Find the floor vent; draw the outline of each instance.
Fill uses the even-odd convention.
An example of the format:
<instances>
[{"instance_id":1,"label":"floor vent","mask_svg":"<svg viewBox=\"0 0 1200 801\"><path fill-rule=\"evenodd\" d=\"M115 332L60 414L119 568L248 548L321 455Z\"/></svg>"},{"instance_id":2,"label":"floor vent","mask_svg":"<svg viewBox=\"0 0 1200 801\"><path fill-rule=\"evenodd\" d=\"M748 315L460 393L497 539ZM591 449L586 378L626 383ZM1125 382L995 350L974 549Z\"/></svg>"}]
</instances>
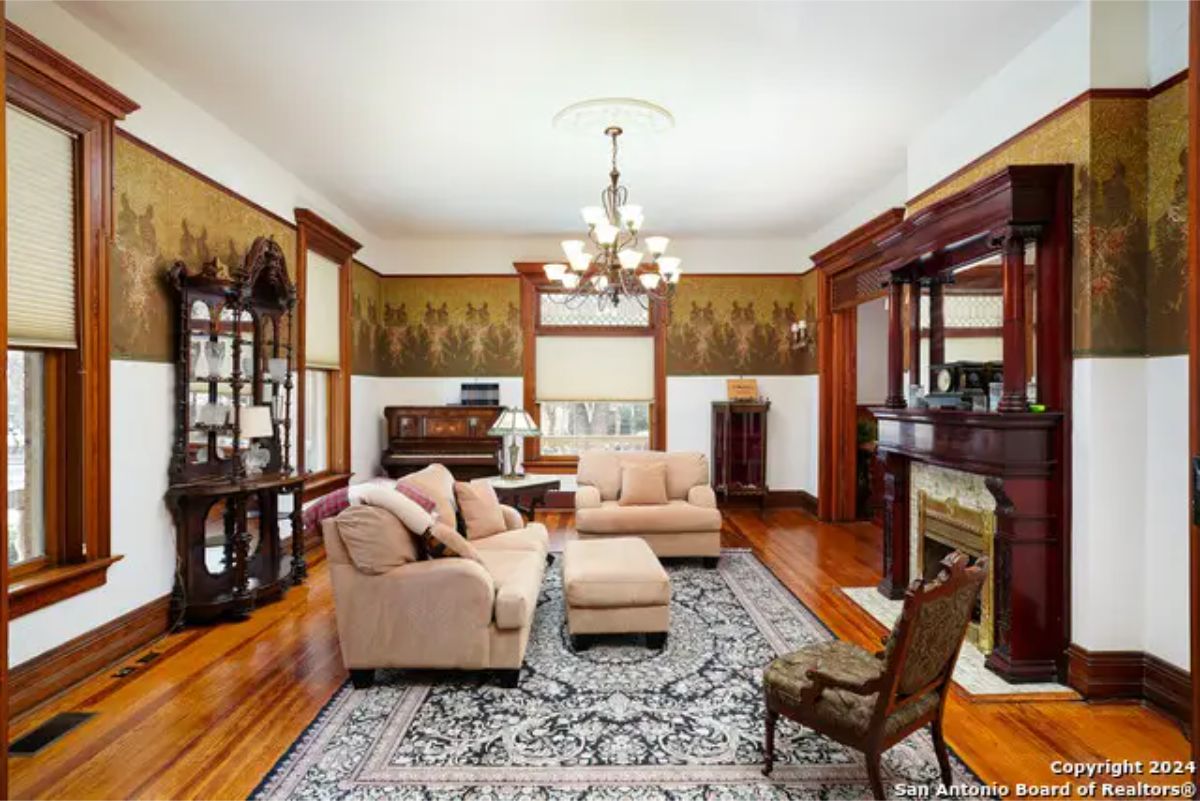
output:
<instances>
[{"instance_id":1,"label":"floor vent","mask_svg":"<svg viewBox=\"0 0 1200 801\"><path fill-rule=\"evenodd\" d=\"M136 668L129 666L125 666L116 671L112 676L112 678L123 678L128 676L135 672Z\"/></svg>"},{"instance_id":2,"label":"floor vent","mask_svg":"<svg viewBox=\"0 0 1200 801\"><path fill-rule=\"evenodd\" d=\"M138 658L136 661L142 664L147 664L157 659L161 656L161 652L151 651Z\"/></svg>"},{"instance_id":3,"label":"floor vent","mask_svg":"<svg viewBox=\"0 0 1200 801\"><path fill-rule=\"evenodd\" d=\"M35 754L96 714L91 712L69 712L55 715L40 726L12 743L9 747L9 754L13 756L29 756Z\"/></svg>"}]
</instances>

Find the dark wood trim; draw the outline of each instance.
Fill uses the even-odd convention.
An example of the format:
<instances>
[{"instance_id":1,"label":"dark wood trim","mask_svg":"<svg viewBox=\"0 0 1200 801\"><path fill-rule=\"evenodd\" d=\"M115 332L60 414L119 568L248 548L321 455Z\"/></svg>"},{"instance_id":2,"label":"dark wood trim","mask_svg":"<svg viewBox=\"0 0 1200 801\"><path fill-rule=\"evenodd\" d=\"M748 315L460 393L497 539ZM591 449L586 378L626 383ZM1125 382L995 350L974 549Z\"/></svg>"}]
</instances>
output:
<instances>
[{"instance_id":1,"label":"dark wood trim","mask_svg":"<svg viewBox=\"0 0 1200 801\"><path fill-rule=\"evenodd\" d=\"M348 472L326 472L314 477L306 479L302 499L306 503L330 493L348 486L352 474Z\"/></svg>"},{"instance_id":2,"label":"dark wood trim","mask_svg":"<svg viewBox=\"0 0 1200 801\"><path fill-rule=\"evenodd\" d=\"M49 567L11 581L8 586L9 604L9 619L15 619L29 613L90 590L104 585L107 581L107 571L112 564L120 560L122 556L107 556L82 562Z\"/></svg>"},{"instance_id":3,"label":"dark wood trim","mask_svg":"<svg viewBox=\"0 0 1200 801\"><path fill-rule=\"evenodd\" d=\"M833 274L840 272L853 264L858 259L854 256L857 250L890 231L903 221L905 214L905 209L901 207L893 207L862 224L811 255L815 268Z\"/></svg>"},{"instance_id":4,"label":"dark wood trim","mask_svg":"<svg viewBox=\"0 0 1200 801\"><path fill-rule=\"evenodd\" d=\"M660 303L650 307L650 327L607 327L541 326L540 321L539 291L548 283L544 273L544 262L514 262L513 266L521 281L520 313L523 353L523 407L535 422L540 424L540 412L536 399L536 340L538 336L652 336L654 341L654 377L655 397L651 407L650 449L665 450L667 439L667 413L666 351L669 313ZM539 438L525 438L523 464L530 473L555 473L574 474L578 461L572 457L542 457Z\"/></svg>"},{"instance_id":5,"label":"dark wood trim","mask_svg":"<svg viewBox=\"0 0 1200 801\"><path fill-rule=\"evenodd\" d=\"M1149 99L1169 89L1187 79L1189 72L1186 68L1150 88L1097 88L1089 89L1072 98L1053 110L982 154L909 199L905 205L910 208L993 157L1020 139L1033 133L1084 102L1097 99Z\"/></svg>"},{"instance_id":6,"label":"dark wood trim","mask_svg":"<svg viewBox=\"0 0 1200 801\"><path fill-rule=\"evenodd\" d=\"M0 744L7 744L9 740L9 701L11 697L8 644L9 613L8 585L9 581L7 551L4 558L0 560ZM7 213L0 214L0 308L7 309ZM6 182L6 130L4 121L0 119L0 209L7 210ZM0 363L0 419L7 419L7 358ZM0 798L10 798L8 777L7 754L0 758ZM7 459L0 459L0 493L7 502ZM7 343L7 313L0 316L0 342ZM6 83L6 59L0 59L0 83ZM7 53L7 25L0 33L0 44ZM0 0L0 11L6 10L4 0Z\"/></svg>"},{"instance_id":7,"label":"dark wood trim","mask_svg":"<svg viewBox=\"0 0 1200 801\"><path fill-rule=\"evenodd\" d=\"M944 339L995 337L1000 337L1003 331L1003 327L969 327L953 328L941 327L941 332ZM931 332L929 328L921 328L920 337L925 338L929 337ZM939 363L931 359L931 364Z\"/></svg>"},{"instance_id":8,"label":"dark wood trim","mask_svg":"<svg viewBox=\"0 0 1200 801\"><path fill-rule=\"evenodd\" d=\"M115 127L115 135L132 143L171 165L261 214L292 230L297 228L296 223L270 210L157 147L120 127Z\"/></svg>"},{"instance_id":9,"label":"dark wood trim","mask_svg":"<svg viewBox=\"0 0 1200 801\"><path fill-rule=\"evenodd\" d=\"M1189 3L1189 65L1188 106L1189 110L1188 185L1194 189L1188 193L1188 280L1187 284L1189 363L1189 439L1190 455L1193 460L1200 459L1200 341L1200 221L1200 192L1193 190L1200 185L1200 4ZM1200 665L1200 614L1196 610L1200 609L1200 508L1196 507L1200 500L1193 495L1192 501L1189 550L1190 634L1190 665ZM1190 725L1193 732L1200 732L1200 682L1192 684ZM1192 759L1200 762L1200 736L1192 736ZM1189 484L1195 490L1193 477Z\"/></svg>"},{"instance_id":10,"label":"dark wood trim","mask_svg":"<svg viewBox=\"0 0 1200 801\"><path fill-rule=\"evenodd\" d=\"M7 707L10 715L15 717L67 689L76 683L122 659L156 639L166 634L170 626L170 594L154 600L12 668L10 672L11 692Z\"/></svg>"},{"instance_id":11,"label":"dark wood trim","mask_svg":"<svg viewBox=\"0 0 1200 801\"><path fill-rule=\"evenodd\" d=\"M1156 656L1139 651L1092 651L1073 643L1067 649L1067 683L1089 700L1138 699L1150 703L1184 725L1190 723L1192 683L1190 673Z\"/></svg>"},{"instance_id":12,"label":"dark wood trim","mask_svg":"<svg viewBox=\"0 0 1200 801\"><path fill-rule=\"evenodd\" d=\"M23 593L21 582L8 589L22 594L9 600L14 616L102 584L111 550L110 434L110 283L109 244L112 232L113 142L115 121L138 107L134 102L19 28L6 21L5 60L6 100L76 135L78 221L76 286L77 348L48 364L48 383L52 382L57 406L48 417L48 444L55 444L55 453L47 459L48 521L61 529L51 545L55 567L38 575Z\"/></svg>"},{"instance_id":13,"label":"dark wood trim","mask_svg":"<svg viewBox=\"0 0 1200 801\"><path fill-rule=\"evenodd\" d=\"M36 38L12 22L6 20L5 53L11 67L18 64L45 77L80 100L96 108L111 118L121 119L140 108L137 103Z\"/></svg>"},{"instance_id":14,"label":"dark wood trim","mask_svg":"<svg viewBox=\"0 0 1200 801\"><path fill-rule=\"evenodd\" d=\"M349 473L351 461L351 420L352 333L351 329L352 277L354 254L362 247L358 242L314 212L305 208L296 208L294 213L297 221L297 301L296 362L298 366L297 431L297 446L296 459L298 472L303 475L306 466L304 457L305 423L307 275L307 254L310 249L339 264L339 370L330 371L328 437L329 471L336 474Z\"/></svg>"}]
</instances>

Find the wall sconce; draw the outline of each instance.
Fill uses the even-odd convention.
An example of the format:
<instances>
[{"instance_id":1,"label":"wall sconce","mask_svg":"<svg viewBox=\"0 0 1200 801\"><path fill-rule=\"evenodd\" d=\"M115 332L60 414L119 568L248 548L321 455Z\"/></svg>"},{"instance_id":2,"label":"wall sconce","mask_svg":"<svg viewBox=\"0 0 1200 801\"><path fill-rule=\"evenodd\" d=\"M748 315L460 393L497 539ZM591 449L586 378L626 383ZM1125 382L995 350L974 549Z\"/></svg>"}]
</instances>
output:
<instances>
[{"instance_id":1,"label":"wall sconce","mask_svg":"<svg viewBox=\"0 0 1200 801\"><path fill-rule=\"evenodd\" d=\"M810 325L808 319L801 319L792 323L790 327L791 339L791 346L792 350L798 350L802 349L812 351L816 345L816 336L814 326Z\"/></svg>"}]
</instances>

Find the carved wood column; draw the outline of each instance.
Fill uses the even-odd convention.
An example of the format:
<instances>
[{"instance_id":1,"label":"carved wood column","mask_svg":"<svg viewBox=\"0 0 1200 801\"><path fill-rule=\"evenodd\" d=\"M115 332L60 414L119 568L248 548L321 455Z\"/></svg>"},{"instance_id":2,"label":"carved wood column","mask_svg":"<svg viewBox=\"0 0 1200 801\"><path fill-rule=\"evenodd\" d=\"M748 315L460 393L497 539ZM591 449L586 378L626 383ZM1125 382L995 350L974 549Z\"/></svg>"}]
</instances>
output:
<instances>
[{"instance_id":1,"label":"carved wood column","mask_svg":"<svg viewBox=\"0 0 1200 801\"><path fill-rule=\"evenodd\" d=\"M994 625L994 646L986 661L987 667L1011 682L1056 680L1061 678L1059 668L1064 659L1065 630L1062 579L1062 547L1055 517L1052 513L1056 484L1044 476L993 476L986 479L986 486L995 499L996 528L993 545Z\"/></svg>"},{"instance_id":2,"label":"carved wood column","mask_svg":"<svg viewBox=\"0 0 1200 801\"><path fill-rule=\"evenodd\" d=\"M903 310L905 278L893 275L889 283L888 371L887 380L888 393L884 405L889 408L904 408L906 405L903 384Z\"/></svg>"},{"instance_id":3,"label":"carved wood column","mask_svg":"<svg viewBox=\"0 0 1200 801\"><path fill-rule=\"evenodd\" d=\"M908 336L909 366L908 385L921 383L922 368L920 347L921 339L921 303L922 287L920 282L914 281L909 285L908 296L909 321Z\"/></svg>"},{"instance_id":4,"label":"carved wood column","mask_svg":"<svg viewBox=\"0 0 1200 801\"><path fill-rule=\"evenodd\" d=\"M1018 227L1006 230L1003 242L1003 388L998 408L1000 412L1027 412L1026 384L1025 272L1024 257L1026 236L1035 233Z\"/></svg>"},{"instance_id":5,"label":"carved wood column","mask_svg":"<svg viewBox=\"0 0 1200 801\"><path fill-rule=\"evenodd\" d=\"M876 457L882 464L884 473L883 526L883 575L878 588L880 593L891 599L902 598L909 582L909 530L910 524L909 459L891 452L879 451Z\"/></svg>"},{"instance_id":6,"label":"carved wood column","mask_svg":"<svg viewBox=\"0 0 1200 801\"><path fill-rule=\"evenodd\" d=\"M945 336L944 313L944 283L939 280L932 280L929 288L930 310L929 341L929 365L941 364L945 363Z\"/></svg>"}]
</instances>

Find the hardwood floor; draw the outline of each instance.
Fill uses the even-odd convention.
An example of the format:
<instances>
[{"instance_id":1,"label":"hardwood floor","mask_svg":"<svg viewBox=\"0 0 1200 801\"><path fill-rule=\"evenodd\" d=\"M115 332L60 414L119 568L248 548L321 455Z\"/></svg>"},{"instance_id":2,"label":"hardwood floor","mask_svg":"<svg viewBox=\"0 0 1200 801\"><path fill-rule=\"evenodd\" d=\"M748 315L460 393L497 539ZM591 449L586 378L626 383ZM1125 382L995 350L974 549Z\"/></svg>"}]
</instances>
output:
<instances>
[{"instance_id":1,"label":"hardwood floor","mask_svg":"<svg viewBox=\"0 0 1200 801\"><path fill-rule=\"evenodd\" d=\"M10 735L15 739L60 711L89 710L99 714L35 756L10 759L10 788L14 798L246 798L347 677L338 650L328 572L323 561L313 567L308 584L242 622L188 630L171 635L121 663L134 666L139 655L154 650L162 655L125 678L113 678L114 668L93 677L15 721ZM985 782L1062 784L1063 778L1051 772L1051 761L1189 759L1189 745L1178 727L1165 716L1137 704L1089 704L1078 701L975 702L957 694L950 701L946 733L951 746ZM869 526L826 526L800 510L774 509L762 514L749 509L727 513L726 546L752 548L777 576L840 637L875 649L884 630L837 589L841 586L869 586L880 579L878 532ZM570 529L570 514L542 514L557 547Z\"/></svg>"}]
</instances>

